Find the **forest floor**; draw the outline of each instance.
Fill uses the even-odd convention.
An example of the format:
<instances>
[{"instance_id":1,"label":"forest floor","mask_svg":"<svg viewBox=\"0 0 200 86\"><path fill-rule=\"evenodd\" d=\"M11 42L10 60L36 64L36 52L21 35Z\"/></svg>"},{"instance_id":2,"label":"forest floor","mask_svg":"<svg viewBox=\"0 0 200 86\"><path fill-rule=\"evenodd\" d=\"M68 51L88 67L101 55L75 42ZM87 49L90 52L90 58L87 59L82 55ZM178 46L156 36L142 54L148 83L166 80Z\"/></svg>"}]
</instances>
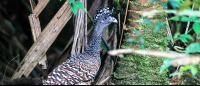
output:
<instances>
[{"instance_id":1,"label":"forest floor","mask_svg":"<svg viewBox=\"0 0 200 86\"><path fill-rule=\"evenodd\" d=\"M114 83L112 84L119 85L165 85L176 84L180 85L195 84L195 85L200 84L199 79L200 81L200 75L199 71L195 77L192 76L190 71L185 71L181 77L179 79L182 81L179 83L171 83L166 79L168 79L167 74L168 70L167 69L162 72L160 72L160 68L163 63L163 60L166 58L161 58L149 56L133 54L125 54L123 57L119 57L119 59L117 63L117 68L114 75ZM134 30L134 28L138 30L140 36L144 38L144 49L151 49L163 51L169 51L169 48L167 47L168 43L167 41L164 41L164 48L161 48L160 45L162 41L166 36L167 38L167 30L163 28L160 29L156 32L154 32L154 25L150 24L139 24L133 21L129 21L126 26L127 26L124 32L124 37L123 42L121 47L123 48L140 49L140 39L136 34ZM126 18L129 20L134 20L134 19L138 20L142 19L140 16L141 13L152 10L153 9L162 9L162 7L158 4L154 3L152 4L148 4L148 0L140 0L136 2L130 1L130 3L129 10L135 10L139 12L139 14L135 15L136 13L131 12L129 11L129 16ZM164 22L166 22L165 17L168 16L164 13L160 13L162 14L151 15L147 17L153 21L154 21L158 20ZM134 42L130 42L130 40L134 40L133 39L138 41Z\"/></svg>"}]
</instances>

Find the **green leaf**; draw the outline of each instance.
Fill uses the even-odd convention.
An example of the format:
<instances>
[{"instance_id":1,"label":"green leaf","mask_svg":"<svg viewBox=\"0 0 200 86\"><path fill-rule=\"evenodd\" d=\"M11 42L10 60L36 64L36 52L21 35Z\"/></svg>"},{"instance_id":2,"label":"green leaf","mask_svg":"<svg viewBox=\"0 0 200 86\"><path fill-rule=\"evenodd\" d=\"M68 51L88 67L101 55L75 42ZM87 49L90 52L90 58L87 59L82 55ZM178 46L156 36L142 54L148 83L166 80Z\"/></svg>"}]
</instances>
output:
<instances>
[{"instance_id":1,"label":"green leaf","mask_svg":"<svg viewBox=\"0 0 200 86\"><path fill-rule=\"evenodd\" d=\"M200 23L200 18L193 18L194 22L199 23Z\"/></svg>"},{"instance_id":2,"label":"green leaf","mask_svg":"<svg viewBox=\"0 0 200 86\"><path fill-rule=\"evenodd\" d=\"M108 50L105 43L102 41L101 42L100 47L106 51L108 51Z\"/></svg>"},{"instance_id":3,"label":"green leaf","mask_svg":"<svg viewBox=\"0 0 200 86\"><path fill-rule=\"evenodd\" d=\"M200 62L199 64L199 69L200 67Z\"/></svg>"},{"instance_id":4,"label":"green leaf","mask_svg":"<svg viewBox=\"0 0 200 86\"><path fill-rule=\"evenodd\" d=\"M167 37L165 37L165 39L170 40L173 38L169 36Z\"/></svg>"},{"instance_id":5,"label":"green leaf","mask_svg":"<svg viewBox=\"0 0 200 86\"><path fill-rule=\"evenodd\" d=\"M172 37L175 39L177 39L180 34L180 32L176 32L174 36Z\"/></svg>"},{"instance_id":6,"label":"green leaf","mask_svg":"<svg viewBox=\"0 0 200 86\"><path fill-rule=\"evenodd\" d=\"M180 5L179 10L180 11L185 10L183 9L187 9L191 6L189 5L193 5L192 4L190 0L184 0L184 2Z\"/></svg>"},{"instance_id":7,"label":"green leaf","mask_svg":"<svg viewBox=\"0 0 200 86\"><path fill-rule=\"evenodd\" d=\"M183 37L179 37L177 38L183 42L187 42L189 41L185 38Z\"/></svg>"},{"instance_id":8,"label":"green leaf","mask_svg":"<svg viewBox=\"0 0 200 86\"><path fill-rule=\"evenodd\" d=\"M186 16L181 16L181 21L184 22L191 22L194 21L190 18Z\"/></svg>"},{"instance_id":9,"label":"green leaf","mask_svg":"<svg viewBox=\"0 0 200 86\"><path fill-rule=\"evenodd\" d=\"M76 1L74 0L68 0L72 3L74 3Z\"/></svg>"},{"instance_id":10,"label":"green leaf","mask_svg":"<svg viewBox=\"0 0 200 86\"><path fill-rule=\"evenodd\" d=\"M185 53L187 54L192 53L196 53L196 52L200 53L200 42L195 42L197 43L193 43L188 46L187 47Z\"/></svg>"},{"instance_id":11,"label":"green leaf","mask_svg":"<svg viewBox=\"0 0 200 86\"><path fill-rule=\"evenodd\" d=\"M196 75L198 71L196 67L194 66L191 67L191 72L194 77Z\"/></svg>"},{"instance_id":12,"label":"green leaf","mask_svg":"<svg viewBox=\"0 0 200 86\"><path fill-rule=\"evenodd\" d=\"M163 51L164 47L165 43L166 45L165 39L162 39L161 43L160 41L160 47ZM166 37L165 36L165 38L166 38Z\"/></svg>"},{"instance_id":13,"label":"green leaf","mask_svg":"<svg viewBox=\"0 0 200 86\"><path fill-rule=\"evenodd\" d=\"M197 16L190 16L190 19L192 19L192 21L197 22L198 22L198 18ZM197 20L197 21L196 21L196 20Z\"/></svg>"},{"instance_id":14,"label":"green leaf","mask_svg":"<svg viewBox=\"0 0 200 86\"><path fill-rule=\"evenodd\" d=\"M182 22L192 22L192 18L191 20L190 18L186 16L182 16L181 19Z\"/></svg>"},{"instance_id":15,"label":"green leaf","mask_svg":"<svg viewBox=\"0 0 200 86\"><path fill-rule=\"evenodd\" d=\"M162 40L160 44L160 48L163 49L164 47L164 40Z\"/></svg>"},{"instance_id":16,"label":"green leaf","mask_svg":"<svg viewBox=\"0 0 200 86\"><path fill-rule=\"evenodd\" d=\"M181 19L177 18L179 17L173 16L175 17L172 17L168 20L173 20L185 22L189 22L193 21L193 20L186 16L181 16Z\"/></svg>"},{"instance_id":17,"label":"green leaf","mask_svg":"<svg viewBox=\"0 0 200 86\"><path fill-rule=\"evenodd\" d=\"M132 38L130 38L125 41L129 42L135 42L136 40Z\"/></svg>"},{"instance_id":18,"label":"green leaf","mask_svg":"<svg viewBox=\"0 0 200 86\"><path fill-rule=\"evenodd\" d=\"M193 0L193 4L195 4L194 9L199 9L200 5L200 0Z\"/></svg>"},{"instance_id":19,"label":"green leaf","mask_svg":"<svg viewBox=\"0 0 200 86\"><path fill-rule=\"evenodd\" d=\"M163 61L163 65L161 66L160 71L161 72L168 68L169 66L170 68L170 62L174 59L170 59L168 58Z\"/></svg>"},{"instance_id":20,"label":"green leaf","mask_svg":"<svg viewBox=\"0 0 200 86\"><path fill-rule=\"evenodd\" d=\"M175 9L180 6L182 0L168 0L171 5L173 8L174 9Z\"/></svg>"},{"instance_id":21,"label":"green leaf","mask_svg":"<svg viewBox=\"0 0 200 86\"><path fill-rule=\"evenodd\" d=\"M146 19L141 23L146 24L153 24L153 22L151 20L147 19Z\"/></svg>"},{"instance_id":22,"label":"green leaf","mask_svg":"<svg viewBox=\"0 0 200 86\"><path fill-rule=\"evenodd\" d=\"M167 40L171 40L173 38L169 36L167 37L166 37L163 39L162 40L160 44L161 49L164 49L165 38Z\"/></svg>"},{"instance_id":23,"label":"green leaf","mask_svg":"<svg viewBox=\"0 0 200 86\"><path fill-rule=\"evenodd\" d=\"M136 34L138 37L140 35L138 30L134 28L134 30L133 30Z\"/></svg>"},{"instance_id":24,"label":"green leaf","mask_svg":"<svg viewBox=\"0 0 200 86\"><path fill-rule=\"evenodd\" d=\"M74 17L76 14L78 9L77 6L75 6L72 2L71 6L72 12L74 13Z\"/></svg>"},{"instance_id":25,"label":"green leaf","mask_svg":"<svg viewBox=\"0 0 200 86\"><path fill-rule=\"evenodd\" d=\"M176 5L178 4L173 0L168 0L173 9L176 9L178 7Z\"/></svg>"},{"instance_id":26,"label":"green leaf","mask_svg":"<svg viewBox=\"0 0 200 86\"><path fill-rule=\"evenodd\" d=\"M141 49L144 49L144 38L143 37L139 37L140 41L140 45Z\"/></svg>"},{"instance_id":27,"label":"green leaf","mask_svg":"<svg viewBox=\"0 0 200 86\"><path fill-rule=\"evenodd\" d=\"M154 2L158 2L158 0L149 0L149 2L152 2L150 3Z\"/></svg>"},{"instance_id":28,"label":"green leaf","mask_svg":"<svg viewBox=\"0 0 200 86\"><path fill-rule=\"evenodd\" d=\"M165 28L167 26L163 25L165 24L160 21L156 21L155 25L154 26L154 32L157 32L161 27Z\"/></svg>"},{"instance_id":29,"label":"green leaf","mask_svg":"<svg viewBox=\"0 0 200 86\"><path fill-rule=\"evenodd\" d=\"M200 23L195 22L193 25L193 28L195 32L197 34L197 38L200 32Z\"/></svg>"},{"instance_id":30,"label":"green leaf","mask_svg":"<svg viewBox=\"0 0 200 86\"><path fill-rule=\"evenodd\" d=\"M182 37L187 39L191 39L193 42L194 40L190 34L182 34L178 37Z\"/></svg>"},{"instance_id":31,"label":"green leaf","mask_svg":"<svg viewBox=\"0 0 200 86\"><path fill-rule=\"evenodd\" d=\"M79 1L75 1L74 5L75 5L84 11L85 11L84 4Z\"/></svg>"},{"instance_id":32,"label":"green leaf","mask_svg":"<svg viewBox=\"0 0 200 86\"><path fill-rule=\"evenodd\" d=\"M185 71L191 68L191 66L189 65L187 65L182 67L181 66L180 71Z\"/></svg>"},{"instance_id":33,"label":"green leaf","mask_svg":"<svg viewBox=\"0 0 200 86\"><path fill-rule=\"evenodd\" d=\"M165 9L166 9L167 5L165 4L167 3L161 2L162 7Z\"/></svg>"},{"instance_id":34,"label":"green leaf","mask_svg":"<svg viewBox=\"0 0 200 86\"><path fill-rule=\"evenodd\" d=\"M190 34L182 34L177 38L179 39L183 42L188 42L187 39L191 39L193 42L194 40Z\"/></svg>"},{"instance_id":35,"label":"green leaf","mask_svg":"<svg viewBox=\"0 0 200 86\"><path fill-rule=\"evenodd\" d=\"M128 19L128 21L132 22L133 21L135 20Z\"/></svg>"}]
</instances>

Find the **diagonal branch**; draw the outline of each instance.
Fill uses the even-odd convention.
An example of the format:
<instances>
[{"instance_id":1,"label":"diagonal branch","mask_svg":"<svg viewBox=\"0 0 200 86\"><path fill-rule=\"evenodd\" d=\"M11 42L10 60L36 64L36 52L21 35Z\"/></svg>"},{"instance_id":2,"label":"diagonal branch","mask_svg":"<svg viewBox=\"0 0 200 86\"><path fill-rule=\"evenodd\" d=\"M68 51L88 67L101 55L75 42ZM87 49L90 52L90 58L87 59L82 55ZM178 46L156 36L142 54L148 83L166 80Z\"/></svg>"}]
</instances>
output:
<instances>
[{"instance_id":1,"label":"diagonal branch","mask_svg":"<svg viewBox=\"0 0 200 86\"><path fill-rule=\"evenodd\" d=\"M33 12L36 16L37 18L38 16L46 6L50 0L38 0L38 4L37 5L34 9Z\"/></svg>"},{"instance_id":2,"label":"diagonal branch","mask_svg":"<svg viewBox=\"0 0 200 86\"><path fill-rule=\"evenodd\" d=\"M70 7L71 5L69 1L66 1L53 18L50 22L44 29L36 41L29 50L28 52L20 64L20 65L15 71L14 76L13 74L12 79L20 78L23 75L28 76L34 68L38 63L40 59L44 56L46 52L52 44L62 29L72 16L72 12Z\"/></svg>"},{"instance_id":3,"label":"diagonal branch","mask_svg":"<svg viewBox=\"0 0 200 86\"><path fill-rule=\"evenodd\" d=\"M37 7L35 3L33 0L30 0L31 7L33 14L32 13L29 17L29 21L31 26L31 29L34 41L34 43L39 36L41 32L41 28L40 24L39 17L38 17L34 14L39 12L33 11L36 9L34 8L39 9L37 8L42 6L38 6L42 4L38 4ZM47 56L46 55L42 57L43 58L39 61L40 62L38 63L42 65L42 69L47 69L47 62L46 64L47 60ZM43 4L44 2L45 4L46 7L46 4L50 1L48 0L44 0ZM44 9L44 7L42 8L41 9L40 11L42 11L42 9Z\"/></svg>"}]
</instances>

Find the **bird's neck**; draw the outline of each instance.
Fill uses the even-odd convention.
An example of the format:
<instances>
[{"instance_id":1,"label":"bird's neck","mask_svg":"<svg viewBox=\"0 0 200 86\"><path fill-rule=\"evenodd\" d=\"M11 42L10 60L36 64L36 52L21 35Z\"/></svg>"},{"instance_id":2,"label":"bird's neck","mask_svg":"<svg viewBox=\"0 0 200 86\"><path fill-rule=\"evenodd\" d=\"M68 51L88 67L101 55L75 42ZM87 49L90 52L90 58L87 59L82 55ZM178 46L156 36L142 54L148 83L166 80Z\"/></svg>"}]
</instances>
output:
<instances>
[{"instance_id":1,"label":"bird's neck","mask_svg":"<svg viewBox=\"0 0 200 86\"><path fill-rule=\"evenodd\" d=\"M92 40L91 40L89 45L87 49L86 48L86 53L87 51L91 53L91 52L95 53L99 53L100 51L101 38L104 27L103 27L96 25L94 29L93 35L92 36Z\"/></svg>"}]
</instances>

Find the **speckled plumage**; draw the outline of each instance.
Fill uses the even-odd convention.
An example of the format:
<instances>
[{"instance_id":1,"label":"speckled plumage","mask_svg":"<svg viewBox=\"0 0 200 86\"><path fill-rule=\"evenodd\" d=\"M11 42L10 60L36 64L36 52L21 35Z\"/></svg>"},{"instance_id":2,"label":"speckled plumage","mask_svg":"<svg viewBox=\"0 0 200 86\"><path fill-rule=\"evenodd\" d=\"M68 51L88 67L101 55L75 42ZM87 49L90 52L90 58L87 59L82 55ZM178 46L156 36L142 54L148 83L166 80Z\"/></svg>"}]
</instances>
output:
<instances>
[{"instance_id":1,"label":"speckled plumage","mask_svg":"<svg viewBox=\"0 0 200 86\"><path fill-rule=\"evenodd\" d=\"M98 71L101 64L100 54L100 50L101 36L104 28L113 22L115 23L118 21L113 17L111 17L111 15L113 11L113 9L110 10L107 6L106 8L100 8L94 16L93 19L94 19L94 23L93 23L95 27L93 34L92 39L88 48L83 52L72 56L64 62L61 64L50 73L46 81L45 79L43 82L44 85L72 85L76 84L80 82L84 82L95 78L96 74Z\"/></svg>"},{"instance_id":2,"label":"speckled plumage","mask_svg":"<svg viewBox=\"0 0 200 86\"><path fill-rule=\"evenodd\" d=\"M101 17L103 16L101 15L105 15L112 16L113 12L115 8L113 7L114 8L106 7L100 7L97 11L93 18L93 25L95 26L97 22L97 20Z\"/></svg>"}]
</instances>

